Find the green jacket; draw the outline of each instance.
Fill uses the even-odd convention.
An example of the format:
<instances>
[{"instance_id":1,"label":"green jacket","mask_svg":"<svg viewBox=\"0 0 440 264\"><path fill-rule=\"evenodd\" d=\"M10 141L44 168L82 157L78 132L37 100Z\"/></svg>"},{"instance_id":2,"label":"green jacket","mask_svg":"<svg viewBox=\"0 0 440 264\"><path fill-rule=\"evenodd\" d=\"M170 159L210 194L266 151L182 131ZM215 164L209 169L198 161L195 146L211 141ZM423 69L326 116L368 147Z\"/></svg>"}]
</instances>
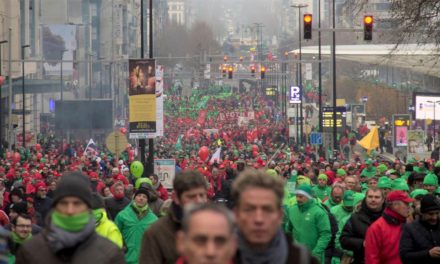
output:
<instances>
[{"instance_id":1,"label":"green jacket","mask_svg":"<svg viewBox=\"0 0 440 264\"><path fill-rule=\"evenodd\" d=\"M322 200L326 197L329 197L331 193L331 187L327 186L323 186L325 187L323 188L318 185L317 185L312 188L312 189L316 197L317 197Z\"/></svg>"},{"instance_id":2,"label":"green jacket","mask_svg":"<svg viewBox=\"0 0 440 264\"><path fill-rule=\"evenodd\" d=\"M338 223L338 224L345 218L351 215L352 212L348 211L347 211L343 208L342 203L331 208L330 211L335 217L335 218Z\"/></svg>"},{"instance_id":3,"label":"green jacket","mask_svg":"<svg viewBox=\"0 0 440 264\"><path fill-rule=\"evenodd\" d=\"M301 205L298 204L291 208L289 208L288 214L289 220L287 228L297 242L305 245L320 262L324 264L325 256L325 250L331 239L331 228L328 213L312 199Z\"/></svg>"},{"instance_id":4,"label":"green jacket","mask_svg":"<svg viewBox=\"0 0 440 264\"><path fill-rule=\"evenodd\" d=\"M339 204L336 204L332 199L330 195L328 198L323 204L327 206L327 208L331 209L333 207Z\"/></svg>"},{"instance_id":5,"label":"green jacket","mask_svg":"<svg viewBox=\"0 0 440 264\"><path fill-rule=\"evenodd\" d=\"M115 223L108 219L106 211L104 210L102 214L102 217L98 223L96 223L96 227L95 229L97 233L103 237L104 237L115 243L119 248L123 248L123 240L122 235Z\"/></svg>"},{"instance_id":6,"label":"green jacket","mask_svg":"<svg viewBox=\"0 0 440 264\"><path fill-rule=\"evenodd\" d=\"M138 263L138 261L142 239L144 233L158 218L149 208L144 216L139 218L132 205L133 202L128 205L120 212L118 214L115 220L115 222L122 234L127 250L125 255L125 259L127 264L134 264Z\"/></svg>"}]
</instances>

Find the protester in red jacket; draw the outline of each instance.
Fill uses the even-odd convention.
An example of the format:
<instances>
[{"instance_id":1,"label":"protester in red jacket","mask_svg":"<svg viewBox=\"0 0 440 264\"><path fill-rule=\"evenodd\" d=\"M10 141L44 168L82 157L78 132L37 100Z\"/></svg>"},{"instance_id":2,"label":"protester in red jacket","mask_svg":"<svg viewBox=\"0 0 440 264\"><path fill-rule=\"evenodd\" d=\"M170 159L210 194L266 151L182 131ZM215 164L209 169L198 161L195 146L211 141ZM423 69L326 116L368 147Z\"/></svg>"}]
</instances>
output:
<instances>
[{"instance_id":1,"label":"protester in red jacket","mask_svg":"<svg viewBox=\"0 0 440 264\"><path fill-rule=\"evenodd\" d=\"M402 227L405 224L406 220L410 213L410 208L409 203L413 202L414 200L410 198L406 192L402 191L393 191L388 194L386 200L387 206L382 216L368 228L365 240L365 263L372 264L402 264L399 253L399 244Z\"/></svg>"},{"instance_id":2,"label":"protester in red jacket","mask_svg":"<svg viewBox=\"0 0 440 264\"><path fill-rule=\"evenodd\" d=\"M168 199L168 192L166 188L164 188L164 187L159 180L158 175L154 174L151 174L150 177L149 177L152 182L154 188L158 194L159 198L165 201Z\"/></svg>"}]
</instances>

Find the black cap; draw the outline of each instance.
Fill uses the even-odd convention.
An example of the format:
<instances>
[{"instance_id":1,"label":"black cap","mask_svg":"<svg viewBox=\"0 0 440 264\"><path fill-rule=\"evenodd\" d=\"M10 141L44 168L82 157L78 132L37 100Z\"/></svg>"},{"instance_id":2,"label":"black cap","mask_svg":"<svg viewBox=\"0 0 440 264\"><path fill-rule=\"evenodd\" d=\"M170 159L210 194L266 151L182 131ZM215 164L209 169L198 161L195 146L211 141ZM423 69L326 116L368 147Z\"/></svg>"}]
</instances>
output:
<instances>
[{"instance_id":1,"label":"black cap","mask_svg":"<svg viewBox=\"0 0 440 264\"><path fill-rule=\"evenodd\" d=\"M58 202L63 198L69 196L77 197L84 201L91 209L91 205L92 195L90 181L89 179L79 172L70 172L63 175L60 180L54 193L54 199L51 207L55 207Z\"/></svg>"},{"instance_id":2,"label":"black cap","mask_svg":"<svg viewBox=\"0 0 440 264\"><path fill-rule=\"evenodd\" d=\"M149 200L150 198L150 194L148 189L143 187L139 187L141 188L137 189L134 195L135 198L138 194L145 194Z\"/></svg>"},{"instance_id":3,"label":"black cap","mask_svg":"<svg viewBox=\"0 0 440 264\"><path fill-rule=\"evenodd\" d=\"M428 195L423 196L421 201L421 205L420 209L421 213L427 213L433 211L440 211L440 204L436 197L435 196L431 194L426 194Z\"/></svg>"}]
</instances>

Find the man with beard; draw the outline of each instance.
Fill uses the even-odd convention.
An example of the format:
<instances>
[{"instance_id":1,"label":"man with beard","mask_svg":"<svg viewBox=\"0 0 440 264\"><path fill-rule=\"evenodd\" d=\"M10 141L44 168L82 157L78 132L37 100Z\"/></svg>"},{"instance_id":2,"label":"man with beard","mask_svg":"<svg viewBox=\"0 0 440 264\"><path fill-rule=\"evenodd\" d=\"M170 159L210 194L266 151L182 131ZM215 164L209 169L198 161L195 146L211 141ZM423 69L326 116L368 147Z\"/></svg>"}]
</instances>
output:
<instances>
[{"instance_id":1,"label":"man with beard","mask_svg":"<svg viewBox=\"0 0 440 264\"><path fill-rule=\"evenodd\" d=\"M422 197L420 209L421 218L410 224L405 225L402 231L402 235L400 241L400 255L401 259L404 264L417 263L429 264L434 263L440 263L440 220L439 222L440 214L440 204L434 195L428 194Z\"/></svg>"},{"instance_id":2,"label":"man with beard","mask_svg":"<svg viewBox=\"0 0 440 264\"><path fill-rule=\"evenodd\" d=\"M123 183L119 182L116 182L111 188L113 196L104 200L105 202L105 207L108 213L108 216L110 220L112 220L116 219L117 214L122 210L130 203L130 199L129 199L125 196Z\"/></svg>"},{"instance_id":3,"label":"man with beard","mask_svg":"<svg viewBox=\"0 0 440 264\"><path fill-rule=\"evenodd\" d=\"M384 207L384 196L382 190L375 188L369 188L366 193L366 198L362 202L360 210L357 212L353 213L344 226L341 233L340 239L340 243L343 249L353 251L353 263L358 264L365 263L364 258L364 240L368 227L378 219L382 214Z\"/></svg>"}]
</instances>

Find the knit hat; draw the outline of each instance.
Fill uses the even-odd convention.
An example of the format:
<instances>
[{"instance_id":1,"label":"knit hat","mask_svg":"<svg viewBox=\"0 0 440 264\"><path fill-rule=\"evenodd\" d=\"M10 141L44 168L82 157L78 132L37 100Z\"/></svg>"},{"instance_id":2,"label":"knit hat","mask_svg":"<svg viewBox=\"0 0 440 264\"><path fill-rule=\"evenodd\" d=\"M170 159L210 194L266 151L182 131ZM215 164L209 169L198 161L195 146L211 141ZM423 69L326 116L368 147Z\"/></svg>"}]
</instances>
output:
<instances>
[{"instance_id":1,"label":"knit hat","mask_svg":"<svg viewBox=\"0 0 440 264\"><path fill-rule=\"evenodd\" d=\"M277 177L278 175L277 171L273 169L268 169L266 172L266 174L273 177Z\"/></svg>"},{"instance_id":2,"label":"knit hat","mask_svg":"<svg viewBox=\"0 0 440 264\"><path fill-rule=\"evenodd\" d=\"M346 171L343 169L337 169L336 174L337 178L339 175L339 177L346 176Z\"/></svg>"},{"instance_id":3,"label":"knit hat","mask_svg":"<svg viewBox=\"0 0 440 264\"><path fill-rule=\"evenodd\" d=\"M409 193L409 188L407 183L404 179L400 178L397 178L391 182L391 189L394 190L408 191Z\"/></svg>"},{"instance_id":4,"label":"knit hat","mask_svg":"<svg viewBox=\"0 0 440 264\"><path fill-rule=\"evenodd\" d=\"M102 197L96 193L92 193L92 195L91 206L93 210L103 208L105 208L104 201Z\"/></svg>"},{"instance_id":5,"label":"knit hat","mask_svg":"<svg viewBox=\"0 0 440 264\"><path fill-rule=\"evenodd\" d=\"M319 174L318 179L318 180L322 180L320 179L325 180L327 181L328 179L327 175L323 174Z\"/></svg>"},{"instance_id":6,"label":"knit hat","mask_svg":"<svg viewBox=\"0 0 440 264\"><path fill-rule=\"evenodd\" d=\"M377 166L377 168L381 174L384 174L387 170L388 168L385 164L381 163L381 164Z\"/></svg>"},{"instance_id":7,"label":"knit hat","mask_svg":"<svg viewBox=\"0 0 440 264\"><path fill-rule=\"evenodd\" d=\"M92 194L90 186L90 180L79 172L70 172L65 174L61 177L59 182L55 191L53 200L52 207L55 207L58 202L63 198L69 196L77 197L84 201L90 208L91 206Z\"/></svg>"},{"instance_id":8,"label":"knit hat","mask_svg":"<svg viewBox=\"0 0 440 264\"><path fill-rule=\"evenodd\" d=\"M21 202L17 203L12 203L9 208L11 210L17 213L18 214L26 214L27 212L27 203L25 202Z\"/></svg>"},{"instance_id":9,"label":"knit hat","mask_svg":"<svg viewBox=\"0 0 440 264\"><path fill-rule=\"evenodd\" d=\"M379 178L377 186L382 189L387 189L385 188L391 189L392 183L391 185L391 180L387 177L385 176L383 176Z\"/></svg>"},{"instance_id":10,"label":"knit hat","mask_svg":"<svg viewBox=\"0 0 440 264\"><path fill-rule=\"evenodd\" d=\"M354 192L350 190L348 190L344 192L343 196L343 200L342 202L343 206L350 207L354 206Z\"/></svg>"},{"instance_id":11,"label":"knit hat","mask_svg":"<svg viewBox=\"0 0 440 264\"><path fill-rule=\"evenodd\" d=\"M296 194L303 195L310 199L314 198L313 197L313 191L311 186L307 184L302 184L294 192L296 196Z\"/></svg>"},{"instance_id":12,"label":"knit hat","mask_svg":"<svg viewBox=\"0 0 440 264\"><path fill-rule=\"evenodd\" d=\"M438 177L434 174L431 173L431 174L426 175L423 181L424 186L425 185L438 186Z\"/></svg>"},{"instance_id":13,"label":"knit hat","mask_svg":"<svg viewBox=\"0 0 440 264\"><path fill-rule=\"evenodd\" d=\"M429 193L427 190L423 189L417 189L413 190L410 194L410 197L414 199L421 195L423 195L421 196L425 195Z\"/></svg>"},{"instance_id":14,"label":"knit hat","mask_svg":"<svg viewBox=\"0 0 440 264\"><path fill-rule=\"evenodd\" d=\"M297 181L298 185L311 185L311 181L310 178L300 175L302 176L298 176Z\"/></svg>"},{"instance_id":15,"label":"knit hat","mask_svg":"<svg viewBox=\"0 0 440 264\"><path fill-rule=\"evenodd\" d=\"M440 204L436 197L435 196L431 194L424 195L421 201L420 212L423 213L427 213L433 211L440 211Z\"/></svg>"},{"instance_id":16,"label":"knit hat","mask_svg":"<svg viewBox=\"0 0 440 264\"><path fill-rule=\"evenodd\" d=\"M134 195L134 197L135 197L140 194L145 194L149 200L150 196L150 194L147 188L142 187L138 189L137 189Z\"/></svg>"}]
</instances>

